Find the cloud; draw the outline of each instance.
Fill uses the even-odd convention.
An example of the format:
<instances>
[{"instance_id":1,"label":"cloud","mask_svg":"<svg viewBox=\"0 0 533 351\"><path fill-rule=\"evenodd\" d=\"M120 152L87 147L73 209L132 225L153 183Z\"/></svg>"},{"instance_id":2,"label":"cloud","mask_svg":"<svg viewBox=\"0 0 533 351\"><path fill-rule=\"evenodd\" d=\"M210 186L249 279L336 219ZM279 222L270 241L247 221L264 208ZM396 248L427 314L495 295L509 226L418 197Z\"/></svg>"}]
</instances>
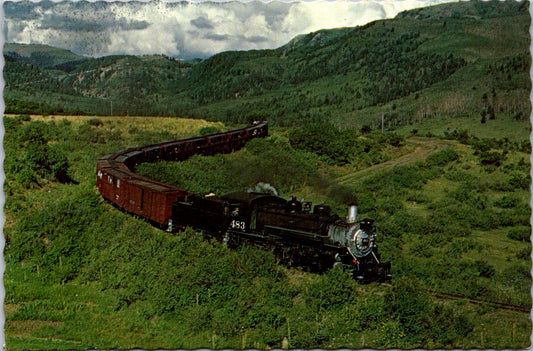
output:
<instances>
[{"instance_id":1,"label":"cloud","mask_svg":"<svg viewBox=\"0 0 533 351\"><path fill-rule=\"evenodd\" d=\"M79 54L98 56L113 54L165 54L182 58L205 57L221 51L273 48L283 45L296 36L321 29L362 25L374 20L394 17L399 11L431 4L427 0L383 0L379 1L361 0L311 1L292 2L288 1L212 2L172 2L160 1L117 1L113 2L95 1L30 2L26 1L4 2L5 20L4 30L7 42L40 43L65 48Z\"/></svg>"},{"instance_id":2,"label":"cloud","mask_svg":"<svg viewBox=\"0 0 533 351\"><path fill-rule=\"evenodd\" d=\"M99 18L96 16L92 16L94 17L86 20L86 16L82 16L70 17L53 13L47 13L40 22L39 28L44 29L53 29L62 31L85 32L101 32L111 28L112 29L125 30L137 30L146 29L150 24L146 21L134 21L123 18L116 19L104 18Z\"/></svg>"},{"instance_id":3,"label":"cloud","mask_svg":"<svg viewBox=\"0 0 533 351\"><path fill-rule=\"evenodd\" d=\"M263 43L268 41L268 37L267 39L266 37L257 35L258 36L255 36L245 37L245 40L251 43Z\"/></svg>"},{"instance_id":4,"label":"cloud","mask_svg":"<svg viewBox=\"0 0 533 351\"><path fill-rule=\"evenodd\" d=\"M194 26L199 29L212 29L213 27L213 26L207 18L200 16L202 17L199 17L190 21L190 23Z\"/></svg>"}]
</instances>

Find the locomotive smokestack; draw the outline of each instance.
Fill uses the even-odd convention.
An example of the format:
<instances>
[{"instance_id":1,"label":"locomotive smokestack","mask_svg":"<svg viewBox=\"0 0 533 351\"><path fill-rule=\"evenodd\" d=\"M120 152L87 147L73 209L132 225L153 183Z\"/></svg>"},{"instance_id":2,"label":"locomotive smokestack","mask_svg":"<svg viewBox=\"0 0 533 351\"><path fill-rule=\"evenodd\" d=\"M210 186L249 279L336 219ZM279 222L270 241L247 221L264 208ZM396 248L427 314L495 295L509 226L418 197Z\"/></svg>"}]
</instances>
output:
<instances>
[{"instance_id":1,"label":"locomotive smokestack","mask_svg":"<svg viewBox=\"0 0 533 351\"><path fill-rule=\"evenodd\" d=\"M354 224L357 220L357 206L355 205L350 205L348 208L348 213L346 218L346 222L349 224Z\"/></svg>"}]
</instances>

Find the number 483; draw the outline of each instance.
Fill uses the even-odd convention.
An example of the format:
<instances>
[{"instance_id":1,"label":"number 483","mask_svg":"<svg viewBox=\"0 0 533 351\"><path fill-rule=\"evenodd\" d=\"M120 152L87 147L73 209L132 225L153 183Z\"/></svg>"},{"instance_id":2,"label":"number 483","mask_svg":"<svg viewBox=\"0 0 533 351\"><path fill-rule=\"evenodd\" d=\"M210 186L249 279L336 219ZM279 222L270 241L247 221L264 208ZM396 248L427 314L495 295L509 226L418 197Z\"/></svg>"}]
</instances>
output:
<instances>
[{"instance_id":1,"label":"number 483","mask_svg":"<svg viewBox=\"0 0 533 351\"><path fill-rule=\"evenodd\" d=\"M246 222L242 221L234 220L231 221L230 227L233 229L245 230L246 228Z\"/></svg>"}]
</instances>

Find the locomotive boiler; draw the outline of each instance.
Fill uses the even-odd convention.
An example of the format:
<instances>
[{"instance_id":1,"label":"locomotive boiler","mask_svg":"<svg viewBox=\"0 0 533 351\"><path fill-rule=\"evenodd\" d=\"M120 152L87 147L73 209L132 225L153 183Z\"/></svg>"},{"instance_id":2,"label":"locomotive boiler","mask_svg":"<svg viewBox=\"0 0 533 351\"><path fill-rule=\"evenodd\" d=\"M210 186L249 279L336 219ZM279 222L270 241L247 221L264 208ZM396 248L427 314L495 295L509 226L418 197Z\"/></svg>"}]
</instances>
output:
<instances>
[{"instance_id":1,"label":"locomotive boiler","mask_svg":"<svg viewBox=\"0 0 533 351\"><path fill-rule=\"evenodd\" d=\"M182 161L193 155L212 155L218 153L227 153L241 149L250 139L268 136L268 126L266 122L257 122L250 126L236 130L123 150L103 157L97 161L97 186L102 196L122 210L137 215L170 232L190 226L222 241L232 248L248 243L274 251L282 263L291 266L305 266L318 273L335 266L343 268L359 281L366 282L377 280L383 281L390 278L390 263L381 263L376 242L376 231L371 219L357 219L357 207L350 206L346 220L332 214L329 206L322 204L314 205L293 198L289 200L269 194L254 192L236 192L221 196L202 196L172 185L162 183L136 174L134 169L139 163L163 160Z\"/></svg>"}]
</instances>

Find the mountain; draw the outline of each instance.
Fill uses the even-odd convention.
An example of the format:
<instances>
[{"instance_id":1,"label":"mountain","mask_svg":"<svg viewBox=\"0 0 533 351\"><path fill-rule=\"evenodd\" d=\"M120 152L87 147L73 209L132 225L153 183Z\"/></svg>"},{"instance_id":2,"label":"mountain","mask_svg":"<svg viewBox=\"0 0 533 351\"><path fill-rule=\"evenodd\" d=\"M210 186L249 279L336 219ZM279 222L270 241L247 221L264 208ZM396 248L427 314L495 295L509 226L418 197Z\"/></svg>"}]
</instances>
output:
<instances>
[{"instance_id":1,"label":"mountain","mask_svg":"<svg viewBox=\"0 0 533 351\"><path fill-rule=\"evenodd\" d=\"M61 63L84 60L86 57L72 53L71 51L41 44L28 44L6 43L3 50L5 57L12 61L24 61L40 67L52 67Z\"/></svg>"},{"instance_id":2,"label":"mountain","mask_svg":"<svg viewBox=\"0 0 533 351\"><path fill-rule=\"evenodd\" d=\"M402 12L393 19L376 21L363 26L319 31L299 36L277 49L223 52L204 60L180 61L163 55L131 56L124 55L95 58L81 57L68 52L37 47L12 49L11 45L5 47L6 113L54 113L187 116L240 123L255 119L268 119L272 124L287 125L309 121L330 121L342 127L379 127L383 121L388 129L408 128L426 123L429 127L437 120L457 125L487 124L487 120L508 120L517 124L517 129L524 130L530 114L529 92L531 88L529 73L530 18L527 1L471 1L438 5Z\"/></svg>"}]
</instances>

